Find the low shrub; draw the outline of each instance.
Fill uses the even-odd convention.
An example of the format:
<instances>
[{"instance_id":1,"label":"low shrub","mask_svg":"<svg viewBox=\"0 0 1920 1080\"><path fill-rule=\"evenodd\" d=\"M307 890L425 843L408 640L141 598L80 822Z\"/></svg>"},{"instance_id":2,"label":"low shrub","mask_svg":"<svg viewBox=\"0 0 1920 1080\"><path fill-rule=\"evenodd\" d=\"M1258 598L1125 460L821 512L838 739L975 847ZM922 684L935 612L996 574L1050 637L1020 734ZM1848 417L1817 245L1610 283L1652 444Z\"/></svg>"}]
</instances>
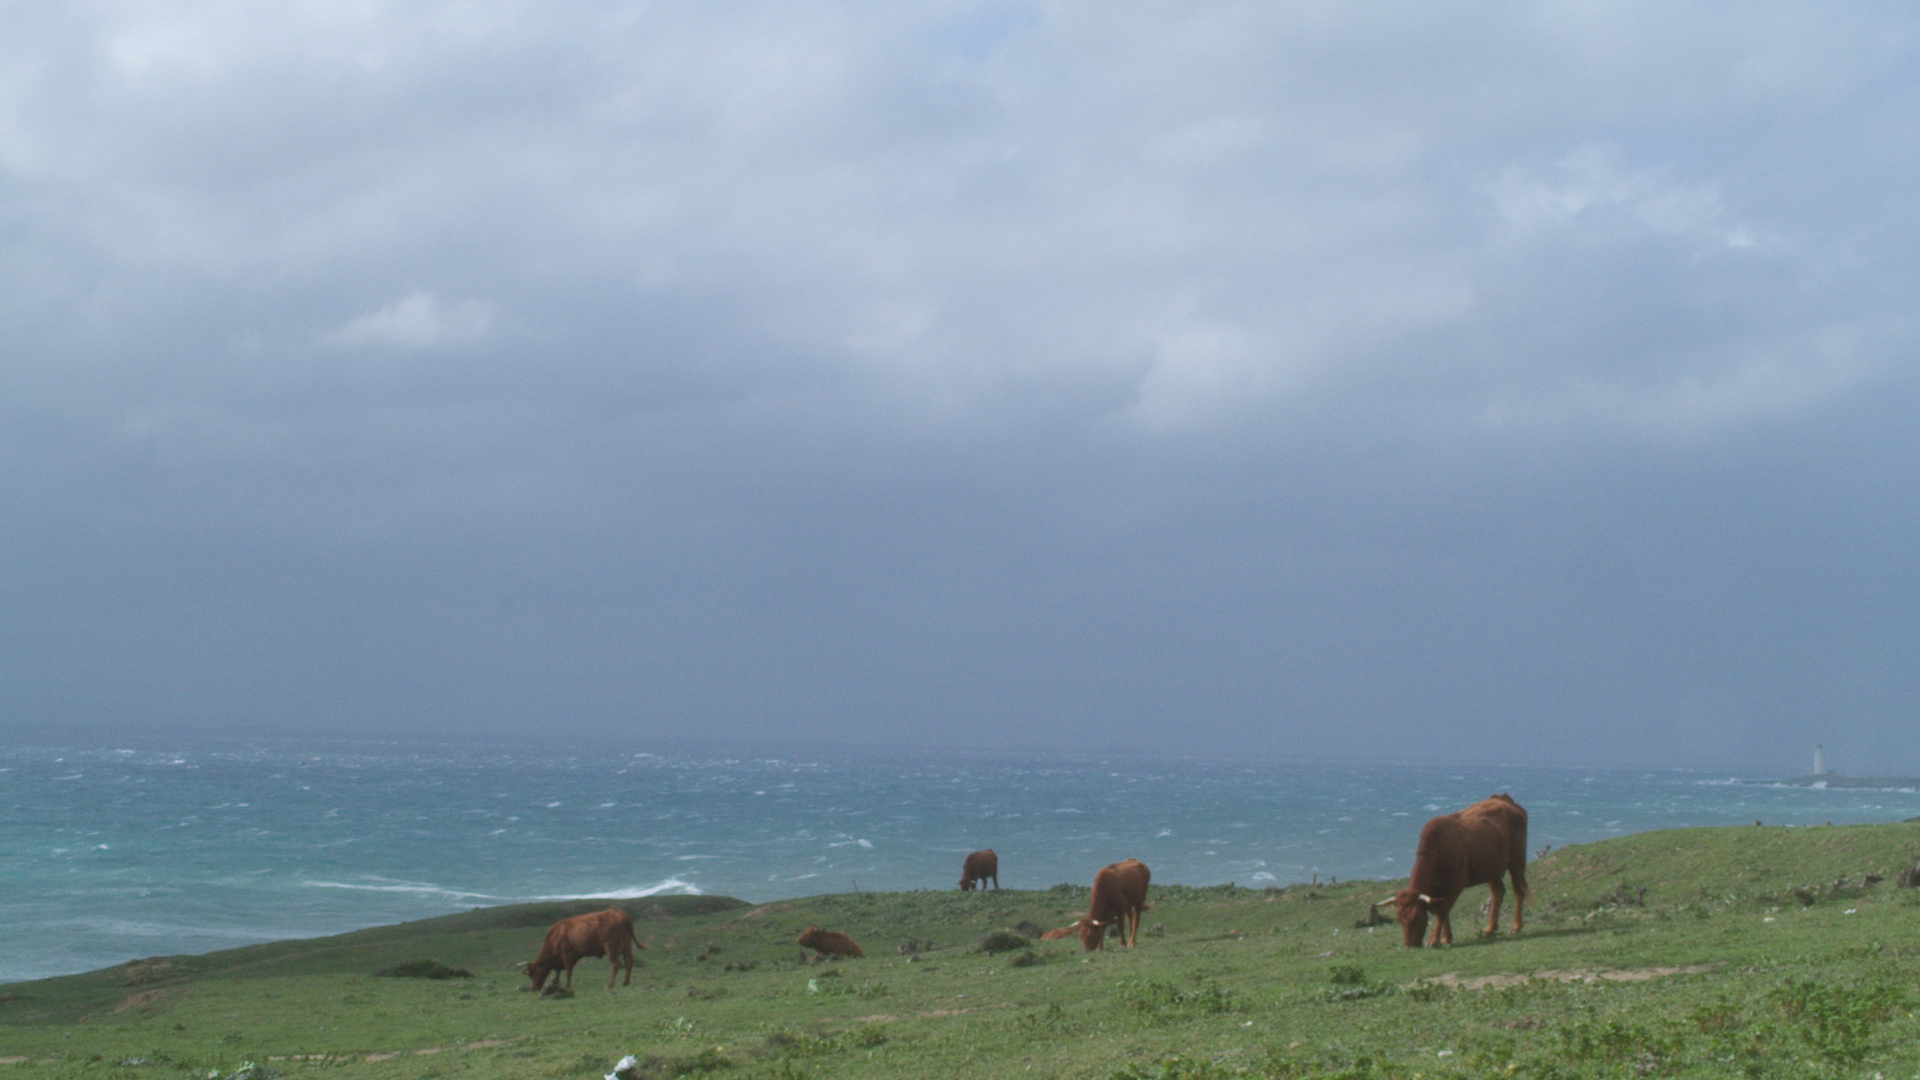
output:
<instances>
[{"instance_id":1,"label":"low shrub","mask_svg":"<svg viewBox=\"0 0 1920 1080\"><path fill-rule=\"evenodd\" d=\"M1180 1014L1220 1014L1234 1011L1239 1007L1234 993L1197 977L1198 986L1185 990L1169 982L1148 979L1122 981L1116 993L1116 1000L1123 1008L1145 1016Z\"/></svg>"},{"instance_id":2,"label":"low shrub","mask_svg":"<svg viewBox=\"0 0 1920 1080\"><path fill-rule=\"evenodd\" d=\"M998 929L982 934L977 941L978 951L992 955L1017 949L1030 949L1033 943L1029 938L1011 930Z\"/></svg>"},{"instance_id":3,"label":"low shrub","mask_svg":"<svg viewBox=\"0 0 1920 1080\"><path fill-rule=\"evenodd\" d=\"M456 969L431 959L424 958L406 961L374 971L372 975L381 977L443 979L459 978L464 979L473 977L472 972L464 969Z\"/></svg>"},{"instance_id":4,"label":"low shrub","mask_svg":"<svg viewBox=\"0 0 1920 1080\"><path fill-rule=\"evenodd\" d=\"M1838 1064L1862 1061L1869 1050L1874 1026L1892 1018L1908 1003L1905 988L1890 983L1836 984L1810 979L1790 979L1771 993L1768 998L1797 1040L1824 1059Z\"/></svg>"}]
</instances>

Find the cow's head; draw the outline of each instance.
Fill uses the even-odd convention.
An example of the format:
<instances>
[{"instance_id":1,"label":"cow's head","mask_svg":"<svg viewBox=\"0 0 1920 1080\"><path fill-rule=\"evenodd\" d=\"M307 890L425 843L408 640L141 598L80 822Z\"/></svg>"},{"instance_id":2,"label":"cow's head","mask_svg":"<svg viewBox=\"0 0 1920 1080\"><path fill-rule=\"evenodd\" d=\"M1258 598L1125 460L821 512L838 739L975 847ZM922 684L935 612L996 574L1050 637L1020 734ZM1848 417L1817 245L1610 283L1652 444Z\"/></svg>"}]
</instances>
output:
<instances>
[{"instance_id":1,"label":"cow's head","mask_svg":"<svg viewBox=\"0 0 1920 1080\"><path fill-rule=\"evenodd\" d=\"M548 976L554 969L549 965L538 960L514 965L526 974L530 980L529 990L536 992L541 992Z\"/></svg>"},{"instance_id":2,"label":"cow's head","mask_svg":"<svg viewBox=\"0 0 1920 1080\"><path fill-rule=\"evenodd\" d=\"M1408 947L1421 947L1428 926L1431 898L1409 886L1395 895L1392 900L1396 908L1396 918L1402 930L1404 945Z\"/></svg>"},{"instance_id":3,"label":"cow's head","mask_svg":"<svg viewBox=\"0 0 1920 1080\"><path fill-rule=\"evenodd\" d=\"M1075 925L1085 951L1098 951L1102 946L1111 923L1083 917Z\"/></svg>"},{"instance_id":4,"label":"cow's head","mask_svg":"<svg viewBox=\"0 0 1920 1080\"><path fill-rule=\"evenodd\" d=\"M959 887L961 891L972 891L974 887L974 880L970 878L964 878L959 881Z\"/></svg>"}]
</instances>

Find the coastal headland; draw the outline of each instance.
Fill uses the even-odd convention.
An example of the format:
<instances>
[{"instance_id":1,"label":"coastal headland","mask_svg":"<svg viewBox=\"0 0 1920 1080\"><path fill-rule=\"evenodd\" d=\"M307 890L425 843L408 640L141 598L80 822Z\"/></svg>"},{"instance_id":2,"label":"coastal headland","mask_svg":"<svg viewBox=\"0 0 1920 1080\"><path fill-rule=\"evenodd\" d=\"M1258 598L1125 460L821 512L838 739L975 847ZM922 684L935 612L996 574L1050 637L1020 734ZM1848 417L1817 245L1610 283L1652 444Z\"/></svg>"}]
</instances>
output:
<instances>
[{"instance_id":1,"label":"coastal headland","mask_svg":"<svg viewBox=\"0 0 1920 1080\"><path fill-rule=\"evenodd\" d=\"M1138 948L1085 954L1076 940L1034 941L1038 930L1071 923L1087 902L1084 881L1026 890L835 894L759 905L721 896L660 897L624 902L647 946L631 987L605 988L605 961L582 960L570 995L535 996L511 965L531 958L554 919L607 906L592 900L487 908L410 923L193 956L145 958L98 971L0 987L0 1076L259 1078L599 1077L632 1054L631 1077L837 1077L1342 1078L1913 1075L1920 1066L1920 890L1897 883L1920 858L1920 821L1861 826L1686 829L1644 833L1546 852L1529 866L1533 892L1523 933L1475 936L1481 887L1462 896L1453 948L1404 949L1397 926L1369 913L1396 883L1375 881L1265 888L1154 885ZM866 958L817 961L793 940L812 924L856 937Z\"/></svg>"}]
</instances>

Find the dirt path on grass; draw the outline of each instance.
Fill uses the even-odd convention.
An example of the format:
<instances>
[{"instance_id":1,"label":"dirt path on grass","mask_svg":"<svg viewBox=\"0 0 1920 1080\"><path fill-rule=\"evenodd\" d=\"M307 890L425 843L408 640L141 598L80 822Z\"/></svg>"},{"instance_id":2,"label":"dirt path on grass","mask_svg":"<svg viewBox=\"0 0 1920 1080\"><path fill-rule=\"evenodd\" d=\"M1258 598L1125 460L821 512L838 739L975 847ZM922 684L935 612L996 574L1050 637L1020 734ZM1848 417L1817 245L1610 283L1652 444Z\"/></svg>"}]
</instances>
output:
<instances>
[{"instance_id":1,"label":"dirt path on grass","mask_svg":"<svg viewBox=\"0 0 1920 1080\"><path fill-rule=\"evenodd\" d=\"M1543 970L1530 973L1503 973L1474 977L1465 977L1453 972L1415 980L1406 987L1435 986L1463 990L1497 989L1536 982L1550 982L1595 984L1603 982L1639 982L1667 976L1711 973L1725 967L1724 961L1688 966L1650 967L1631 969L1589 969Z\"/></svg>"},{"instance_id":2,"label":"dirt path on grass","mask_svg":"<svg viewBox=\"0 0 1920 1080\"><path fill-rule=\"evenodd\" d=\"M451 1050L469 1050L490 1048L507 1045L509 1040L487 1039L451 1047L431 1047L407 1051L397 1051L362 1053L358 1052L268 1056L265 1060L272 1062L279 1061L300 1061L339 1062L354 1061L377 1062L391 1060L399 1057L436 1055Z\"/></svg>"}]
</instances>

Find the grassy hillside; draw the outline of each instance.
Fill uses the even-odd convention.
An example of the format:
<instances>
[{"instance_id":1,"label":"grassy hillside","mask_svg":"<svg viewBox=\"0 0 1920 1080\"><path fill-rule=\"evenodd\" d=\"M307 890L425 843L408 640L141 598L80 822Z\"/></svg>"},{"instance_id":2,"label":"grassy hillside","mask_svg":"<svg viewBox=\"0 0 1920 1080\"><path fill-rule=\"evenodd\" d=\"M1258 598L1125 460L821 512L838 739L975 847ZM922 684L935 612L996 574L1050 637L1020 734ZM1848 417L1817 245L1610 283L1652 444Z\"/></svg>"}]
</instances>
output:
<instances>
[{"instance_id":1,"label":"grassy hillside","mask_svg":"<svg viewBox=\"0 0 1920 1080\"><path fill-rule=\"evenodd\" d=\"M1535 893L1524 933L1477 937L1478 888L1463 897L1451 950L1404 950L1395 927L1357 925L1395 882L1269 889L1155 887L1139 948L1085 956L1072 939L982 952L984 933L1070 922L1085 903L1085 889L835 895L756 906L712 896L629 902L648 949L632 986L606 991L604 961L583 961L571 997L529 995L511 963L531 957L547 924L597 902L494 908L332 937L145 961L74 976L0 988L0 1075L106 1078L220 1077L598 1077L633 1053L646 1077L782 1078L1069 1076L1098 1078L1369 1077L1913 1076L1919 1073L1920 890L1896 888L1892 875L1920 858L1920 823L1875 826L1671 830L1552 851L1530 867ZM867 947L866 959L811 963L792 940L811 923L851 933ZM378 977L375 971L424 959L472 972L471 978Z\"/></svg>"}]
</instances>

